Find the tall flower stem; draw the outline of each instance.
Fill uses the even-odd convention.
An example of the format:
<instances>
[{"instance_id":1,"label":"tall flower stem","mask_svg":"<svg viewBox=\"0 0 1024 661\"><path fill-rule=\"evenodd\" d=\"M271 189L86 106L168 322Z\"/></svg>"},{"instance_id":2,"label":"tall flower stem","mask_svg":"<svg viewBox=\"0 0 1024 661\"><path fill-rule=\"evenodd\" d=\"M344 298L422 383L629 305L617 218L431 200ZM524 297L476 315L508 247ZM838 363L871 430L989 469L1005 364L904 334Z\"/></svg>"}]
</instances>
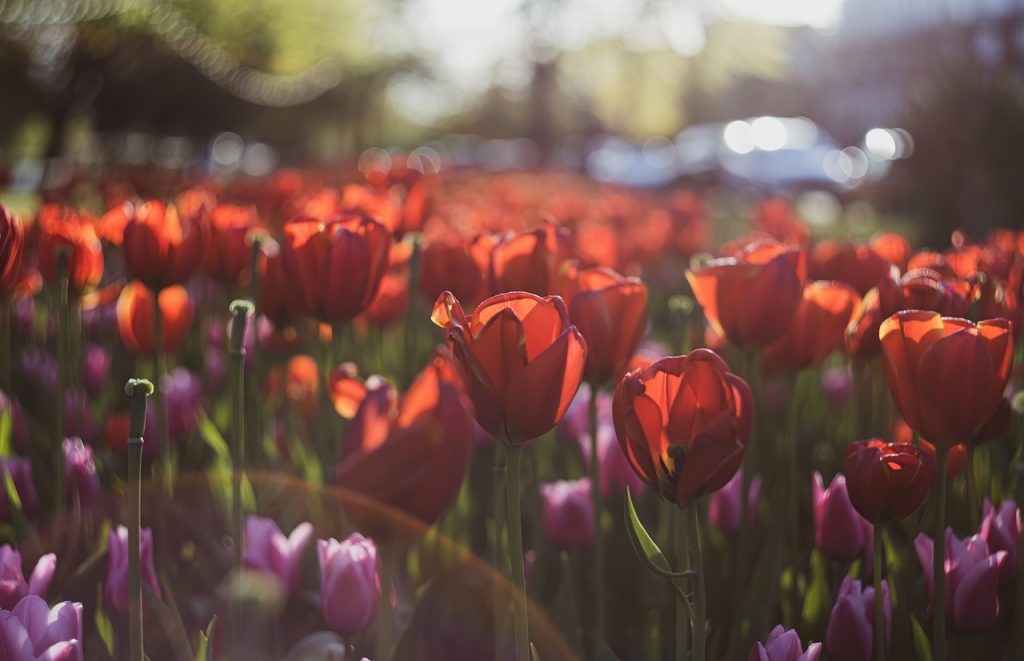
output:
<instances>
[{"instance_id":1,"label":"tall flower stem","mask_svg":"<svg viewBox=\"0 0 1024 661\"><path fill-rule=\"evenodd\" d=\"M65 503L63 439L64 435L64 423L65 395L69 376L68 353L68 333L69 282L69 269L70 253L66 248L58 251L58 273L59 291L57 307L58 323L57 348L58 358L58 389L55 408L55 432L54 445L55 451L54 472L55 506L58 517L63 514Z\"/></svg>"},{"instance_id":2,"label":"tall flower stem","mask_svg":"<svg viewBox=\"0 0 1024 661\"><path fill-rule=\"evenodd\" d=\"M230 370L230 388L232 407L232 423L233 427L232 460L234 472L232 483L233 532L235 536L234 550L234 564L236 575L241 580L243 567L244 537L244 509L242 495L242 484L244 479L245 443L244 423L245 419L244 359L245 355L244 339L248 317L252 311L252 304L245 300L235 300L230 305L232 321L229 350ZM232 630L234 639L233 654L241 653L242 599L238 598L235 605L235 620L232 625Z\"/></svg>"},{"instance_id":3,"label":"tall flower stem","mask_svg":"<svg viewBox=\"0 0 1024 661\"><path fill-rule=\"evenodd\" d=\"M945 557L945 539L944 530L946 511L948 448L936 443L936 456L937 462L935 482L935 494L936 510L933 525L933 590L934 594L933 607L933 661L944 661L946 657L945 632L945 575L944 571Z\"/></svg>"},{"instance_id":4,"label":"tall flower stem","mask_svg":"<svg viewBox=\"0 0 1024 661\"><path fill-rule=\"evenodd\" d=\"M873 570L872 574L874 594L874 627L875 653L875 661L885 661L885 651L884 606L881 588L882 561L883 545L882 540L885 529L880 525L875 524L874 529L873 552Z\"/></svg>"},{"instance_id":5,"label":"tall flower stem","mask_svg":"<svg viewBox=\"0 0 1024 661\"><path fill-rule=\"evenodd\" d=\"M690 629L689 604L684 601L686 598L685 593L679 594L674 602L675 609L674 629L675 657L676 661L686 661L690 648ZM678 516L670 516L669 523L670 544L676 549L676 561L679 567L693 568L690 560L688 546L683 535L679 534ZM673 583L673 588L678 592L679 588Z\"/></svg>"},{"instance_id":6,"label":"tall flower stem","mask_svg":"<svg viewBox=\"0 0 1024 661\"><path fill-rule=\"evenodd\" d=\"M600 458L598 438L598 391L596 383L591 383L589 404L590 448L590 487L594 524L593 580L595 597L593 638L595 650L604 637L605 602L604 577L604 550L602 530L602 512Z\"/></svg>"},{"instance_id":7,"label":"tall flower stem","mask_svg":"<svg viewBox=\"0 0 1024 661\"><path fill-rule=\"evenodd\" d=\"M504 535L506 527L507 511L505 500L505 492L507 477L506 446L498 440L494 446L493 475L492 481L493 491L493 532L492 561L496 571L503 576L507 576L506 564L504 549ZM503 590L499 588L500 582L495 581L494 607L495 654L497 658L501 656L505 615L507 611L506 604L503 598Z\"/></svg>"},{"instance_id":8,"label":"tall flower stem","mask_svg":"<svg viewBox=\"0 0 1024 661\"><path fill-rule=\"evenodd\" d=\"M141 493L142 457L146 417L147 397L152 394L154 389L152 383L143 379L130 379L126 385L126 392L131 398L131 411L128 444L130 473L129 478L130 492L128 500L129 515L128 521L129 573L130 588L129 599L129 654L131 661L142 661L144 657L142 600L140 555L141 519Z\"/></svg>"},{"instance_id":9,"label":"tall flower stem","mask_svg":"<svg viewBox=\"0 0 1024 661\"><path fill-rule=\"evenodd\" d=\"M696 596L694 608L692 644L692 661L705 661L706 657L705 647L706 643L705 629L706 625L706 598L704 568L700 538L700 531L698 505L695 501L688 506L685 511L687 530L686 541L693 564L693 569L697 572L696 581Z\"/></svg>"},{"instance_id":10,"label":"tall flower stem","mask_svg":"<svg viewBox=\"0 0 1024 661\"><path fill-rule=\"evenodd\" d=\"M521 523L520 490L520 478L522 454L522 444L510 446L508 453L508 472L507 481L508 519L507 524L509 536L509 553L513 577L518 592L513 596L513 607L516 661L526 661L530 658L527 605Z\"/></svg>"},{"instance_id":11,"label":"tall flower stem","mask_svg":"<svg viewBox=\"0 0 1024 661\"><path fill-rule=\"evenodd\" d=\"M979 530L979 511L980 507L975 462L975 449L973 445L968 442L966 456L966 482L970 529L975 530Z\"/></svg>"},{"instance_id":12,"label":"tall flower stem","mask_svg":"<svg viewBox=\"0 0 1024 661\"><path fill-rule=\"evenodd\" d=\"M159 304L160 291L153 291L153 326L154 348L154 366L156 390L155 395L157 432L159 453L165 489L169 491L172 470L166 396L162 387L162 379L166 372L166 354L164 344L164 323L162 311Z\"/></svg>"},{"instance_id":13,"label":"tall flower stem","mask_svg":"<svg viewBox=\"0 0 1024 661\"><path fill-rule=\"evenodd\" d=\"M11 394L12 378L13 351L12 346L12 332L11 330L13 301L9 299L3 303L3 311L2 328L0 328L0 351L2 351L2 374L0 374L0 386L6 393Z\"/></svg>"}]
</instances>

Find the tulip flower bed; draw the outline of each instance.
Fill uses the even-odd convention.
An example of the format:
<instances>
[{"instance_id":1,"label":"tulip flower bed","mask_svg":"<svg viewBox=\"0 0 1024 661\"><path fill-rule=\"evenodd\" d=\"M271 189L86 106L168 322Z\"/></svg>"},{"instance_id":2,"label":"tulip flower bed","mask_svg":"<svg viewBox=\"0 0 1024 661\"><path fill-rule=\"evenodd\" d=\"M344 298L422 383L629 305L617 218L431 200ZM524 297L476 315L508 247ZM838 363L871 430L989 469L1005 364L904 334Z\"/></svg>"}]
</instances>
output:
<instances>
[{"instance_id":1,"label":"tulip flower bed","mask_svg":"<svg viewBox=\"0 0 1024 661\"><path fill-rule=\"evenodd\" d=\"M940 251L920 250L885 226L858 238L817 238L784 200L749 203L680 191L640 192L605 186L568 174L444 172L425 175L397 161L388 173L278 171L264 179L160 184L105 180L18 217L0 205L0 659L695 659L869 659L1020 658L1024 651L1024 554L1020 554L1023 419L1014 364L1024 273L1024 236L1008 229L971 242L959 232Z\"/></svg>"}]
</instances>

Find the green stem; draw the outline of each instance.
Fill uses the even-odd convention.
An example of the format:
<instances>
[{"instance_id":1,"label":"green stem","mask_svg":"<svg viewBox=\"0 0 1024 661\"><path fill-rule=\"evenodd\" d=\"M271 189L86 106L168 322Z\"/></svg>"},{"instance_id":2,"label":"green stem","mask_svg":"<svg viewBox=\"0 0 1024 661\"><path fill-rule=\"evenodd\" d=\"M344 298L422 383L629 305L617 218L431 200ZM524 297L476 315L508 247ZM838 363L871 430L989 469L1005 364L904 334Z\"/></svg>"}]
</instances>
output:
<instances>
[{"instance_id":1,"label":"green stem","mask_svg":"<svg viewBox=\"0 0 1024 661\"><path fill-rule=\"evenodd\" d=\"M966 463L966 476L967 496L969 515L970 529L976 531L979 529L979 513L980 507L976 473L975 466L975 447L971 443L967 444Z\"/></svg>"},{"instance_id":2,"label":"green stem","mask_svg":"<svg viewBox=\"0 0 1024 661\"><path fill-rule=\"evenodd\" d=\"M140 552L141 524L141 495L142 457L146 416L146 399L153 391L153 385L147 380L132 379L126 385L126 392L132 397L129 437L127 441L129 451L130 485L128 527L129 573L130 586L129 601L129 640L131 661L140 661L144 659L142 595Z\"/></svg>"},{"instance_id":3,"label":"green stem","mask_svg":"<svg viewBox=\"0 0 1024 661\"><path fill-rule=\"evenodd\" d=\"M943 661L946 657L945 632L945 589L944 572L945 554L944 531L946 511L948 448L936 443L936 456L937 460L935 490L936 512L933 524L933 590L934 594L933 607L933 661Z\"/></svg>"},{"instance_id":4,"label":"green stem","mask_svg":"<svg viewBox=\"0 0 1024 661\"><path fill-rule=\"evenodd\" d=\"M394 610L391 603L391 595L394 584L398 566L399 550L395 544L383 544L379 547L380 555L380 574L382 597L379 602L375 625L376 639L376 653L378 657L386 659L391 658L394 645Z\"/></svg>"},{"instance_id":5,"label":"green stem","mask_svg":"<svg viewBox=\"0 0 1024 661\"><path fill-rule=\"evenodd\" d=\"M675 634L674 638L675 646L675 658L679 661L685 661L690 648L689 634L690 630L690 609L685 590L681 590L675 581L669 581L678 594L675 603ZM692 564L689 558L688 549L683 536L679 534L678 525L678 516L669 516L669 530L671 538L671 545L675 547L676 553L676 562L679 567L691 568ZM671 511L667 507L665 511Z\"/></svg>"},{"instance_id":6,"label":"green stem","mask_svg":"<svg viewBox=\"0 0 1024 661\"><path fill-rule=\"evenodd\" d=\"M235 536L234 553L234 562L236 574L241 581L243 568L244 538L244 508L242 496L242 486L245 476L245 434L244 430L245 414L244 362L245 354L244 339L248 316L253 309L249 301L233 301L230 308L233 319L229 349L233 428L232 461L235 475L232 480L232 489L233 527ZM235 605L235 620L231 629L235 640L232 648L235 654L241 653L242 599L238 598Z\"/></svg>"},{"instance_id":7,"label":"green stem","mask_svg":"<svg viewBox=\"0 0 1024 661\"><path fill-rule=\"evenodd\" d=\"M520 474L522 455L522 445L518 444L509 448L507 488L508 512L509 552L513 577L517 590L513 602L516 661L528 661L530 657L527 604L521 524L520 489Z\"/></svg>"},{"instance_id":8,"label":"green stem","mask_svg":"<svg viewBox=\"0 0 1024 661\"><path fill-rule=\"evenodd\" d=\"M493 524L492 561L495 568L503 577L508 575L504 550L504 535L506 526L507 512L505 500L505 492L507 476L506 447L501 441L496 441L494 447L493 480L492 478L494 519ZM503 591L499 582L495 581L494 599L495 653L497 658L501 656L503 647L503 641L504 617L507 611L507 605L503 598Z\"/></svg>"},{"instance_id":9,"label":"green stem","mask_svg":"<svg viewBox=\"0 0 1024 661\"><path fill-rule=\"evenodd\" d=\"M706 657L705 647L706 639L705 633L706 621L706 599L704 570L700 537L700 529L698 515L698 505L695 501L686 508L687 537L686 541L693 564L693 568L697 571L697 585L695 609L693 622L692 661L705 661Z\"/></svg>"},{"instance_id":10,"label":"green stem","mask_svg":"<svg viewBox=\"0 0 1024 661\"><path fill-rule=\"evenodd\" d=\"M873 554L874 619L875 661L885 661L885 650L884 605L881 587L882 561L883 545L882 541L884 529L881 525L875 524L874 529Z\"/></svg>"},{"instance_id":11,"label":"green stem","mask_svg":"<svg viewBox=\"0 0 1024 661\"><path fill-rule=\"evenodd\" d=\"M589 411L591 459L590 464L591 495L594 525L594 550L593 575L595 602L594 609L594 626L593 637L595 650L604 637L605 602L604 577L604 554L602 528L602 503L600 487L600 459L598 439L598 409L597 405L598 391L596 383L590 383Z\"/></svg>"},{"instance_id":12,"label":"green stem","mask_svg":"<svg viewBox=\"0 0 1024 661\"><path fill-rule=\"evenodd\" d=\"M156 418L159 454L161 459L161 465L166 487L168 487L171 476L170 463L170 444L166 398L162 385L163 376L166 372L166 356L164 344L164 321L159 302L160 291L152 292L154 305L153 312L154 364L156 391Z\"/></svg>"},{"instance_id":13,"label":"green stem","mask_svg":"<svg viewBox=\"0 0 1024 661\"><path fill-rule=\"evenodd\" d=\"M65 470L63 449L65 400L69 373L67 340L68 332L69 270L70 256L68 250L59 250L58 258L59 297L57 306L58 322L57 350L58 354L58 387L55 416L55 442L54 485L56 494L55 506L58 517L63 514L65 506L64 474Z\"/></svg>"}]
</instances>

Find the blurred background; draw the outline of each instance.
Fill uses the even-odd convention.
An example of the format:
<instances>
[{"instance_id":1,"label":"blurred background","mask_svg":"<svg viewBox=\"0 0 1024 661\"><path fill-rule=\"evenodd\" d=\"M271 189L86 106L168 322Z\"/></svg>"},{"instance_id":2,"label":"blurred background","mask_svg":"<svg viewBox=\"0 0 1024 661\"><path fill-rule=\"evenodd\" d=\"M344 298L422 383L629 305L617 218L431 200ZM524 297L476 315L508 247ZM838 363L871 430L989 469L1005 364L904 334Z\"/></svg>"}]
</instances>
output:
<instances>
[{"instance_id":1,"label":"blurred background","mask_svg":"<svg viewBox=\"0 0 1024 661\"><path fill-rule=\"evenodd\" d=\"M274 0L0 0L0 200L63 195L72 184L101 172L259 177L279 168L386 167L392 154L407 153L415 168L572 169L609 183L642 187L691 187L813 196L822 223L856 204L911 219L923 240L944 243L955 227L979 236L995 226L1019 226L1024 209L1024 0Z\"/></svg>"}]
</instances>

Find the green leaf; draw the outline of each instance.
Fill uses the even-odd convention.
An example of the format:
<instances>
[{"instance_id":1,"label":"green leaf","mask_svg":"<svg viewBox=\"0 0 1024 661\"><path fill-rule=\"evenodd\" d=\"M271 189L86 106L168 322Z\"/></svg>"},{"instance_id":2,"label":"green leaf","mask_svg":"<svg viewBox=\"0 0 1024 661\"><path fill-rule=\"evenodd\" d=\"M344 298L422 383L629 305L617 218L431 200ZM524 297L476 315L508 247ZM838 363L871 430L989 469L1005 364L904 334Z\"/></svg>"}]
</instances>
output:
<instances>
[{"instance_id":1,"label":"green leaf","mask_svg":"<svg viewBox=\"0 0 1024 661\"><path fill-rule=\"evenodd\" d=\"M914 615L911 613L911 619L913 643L916 657L919 661L931 661L932 658L930 642L926 634Z\"/></svg>"},{"instance_id":2,"label":"green leaf","mask_svg":"<svg viewBox=\"0 0 1024 661\"><path fill-rule=\"evenodd\" d=\"M200 631L200 639L196 650L195 661L213 661L213 646L209 644L215 634L217 618L215 614L204 631Z\"/></svg>"},{"instance_id":3,"label":"green leaf","mask_svg":"<svg viewBox=\"0 0 1024 661\"><path fill-rule=\"evenodd\" d=\"M825 558L815 549L811 556L811 583L806 593L802 614L804 622L811 626L815 626L823 622L832 605L828 585L827 571Z\"/></svg>"},{"instance_id":4,"label":"green leaf","mask_svg":"<svg viewBox=\"0 0 1024 661\"><path fill-rule=\"evenodd\" d=\"M640 521L633 504L628 486L625 493L625 518L628 535L636 553L649 569L660 576L671 579L678 578L683 578L696 575L691 571L676 572L672 569L663 553Z\"/></svg>"},{"instance_id":5,"label":"green leaf","mask_svg":"<svg viewBox=\"0 0 1024 661\"><path fill-rule=\"evenodd\" d=\"M95 627L100 638L110 658L114 656L114 634L112 624L104 608L103 599L103 587L100 583L97 587L97 595L94 618Z\"/></svg>"},{"instance_id":6,"label":"green leaf","mask_svg":"<svg viewBox=\"0 0 1024 661\"><path fill-rule=\"evenodd\" d=\"M13 420L12 409L8 408L0 414L0 457L9 457L12 453L12 446L11 442L12 436Z\"/></svg>"},{"instance_id":7,"label":"green leaf","mask_svg":"<svg viewBox=\"0 0 1024 661\"><path fill-rule=\"evenodd\" d=\"M540 661L540 656L535 645L531 641L530 646L531 661Z\"/></svg>"}]
</instances>

